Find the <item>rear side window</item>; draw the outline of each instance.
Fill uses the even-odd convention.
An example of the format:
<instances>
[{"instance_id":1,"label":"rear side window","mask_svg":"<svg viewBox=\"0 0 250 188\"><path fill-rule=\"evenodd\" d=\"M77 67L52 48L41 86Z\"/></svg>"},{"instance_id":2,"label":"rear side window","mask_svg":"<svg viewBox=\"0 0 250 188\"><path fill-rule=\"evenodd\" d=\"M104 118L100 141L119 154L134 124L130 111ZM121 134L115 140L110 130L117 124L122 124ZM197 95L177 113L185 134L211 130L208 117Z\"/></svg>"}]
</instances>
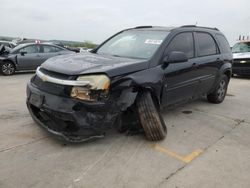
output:
<instances>
[{"instance_id":1,"label":"rear side window","mask_svg":"<svg viewBox=\"0 0 250 188\"><path fill-rule=\"evenodd\" d=\"M186 33L181 33L174 37L174 39L172 40L167 48L167 52L168 54L173 51L180 51L186 54L188 58L193 58L194 56L194 45L193 34L190 32L184 32Z\"/></svg>"},{"instance_id":2,"label":"rear side window","mask_svg":"<svg viewBox=\"0 0 250 188\"><path fill-rule=\"evenodd\" d=\"M213 55L218 53L218 49L216 44L213 38L210 34L204 33L198 33L200 32L196 33L196 34L198 41L198 56L204 56Z\"/></svg>"},{"instance_id":3,"label":"rear side window","mask_svg":"<svg viewBox=\"0 0 250 188\"><path fill-rule=\"evenodd\" d=\"M46 53L53 53L61 51L61 49L53 46L44 45L43 48L43 52Z\"/></svg>"},{"instance_id":4,"label":"rear side window","mask_svg":"<svg viewBox=\"0 0 250 188\"><path fill-rule=\"evenodd\" d=\"M32 45L25 47L19 50L19 52L26 52L27 54L38 53L39 53L39 46L37 45Z\"/></svg>"},{"instance_id":5,"label":"rear side window","mask_svg":"<svg viewBox=\"0 0 250 188\"><path fill-rule=\"evenodd\" d=\"M219 34L217 34L217 38L220 45L220 49L222 53L231 53L230 45L229 44L227 40L223 35Z\"/></svg>"}]
</instances>

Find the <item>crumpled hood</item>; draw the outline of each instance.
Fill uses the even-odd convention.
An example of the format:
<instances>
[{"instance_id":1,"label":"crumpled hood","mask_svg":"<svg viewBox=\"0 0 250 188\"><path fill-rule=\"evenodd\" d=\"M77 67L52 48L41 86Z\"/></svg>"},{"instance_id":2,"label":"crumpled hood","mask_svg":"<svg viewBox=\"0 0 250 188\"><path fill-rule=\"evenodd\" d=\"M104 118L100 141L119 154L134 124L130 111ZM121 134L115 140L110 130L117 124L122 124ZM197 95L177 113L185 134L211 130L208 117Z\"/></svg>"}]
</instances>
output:
<instances>
[{"instance_id":1,"label":"crumpled hood","mask_svg":"<svg viewBox=\"0 0 250 188\"><path fill-rule=\"evenodd\" d=\"M236 59L245 59L250 58L250 52L246 52L244 53L233 53L233 58Z\"/></svg>"},{"instance_id":2,"label":"crumpled hood","mask_svg":"<svg viewBox=\"0 0 250 188\"><path fill-rule=\"evenodd\" d=\"M77 75L93 73L105 73L111 77L113 76L120 75L141 70L148 68L148 61L144 60L133 59L117 57L105 55L101 55L88 52L83 52L85 53L81 53L69 55L63 55L54 57L49 59L42 64L41 67L51 71L69 75Z\"/></svg>"}]
</instances>

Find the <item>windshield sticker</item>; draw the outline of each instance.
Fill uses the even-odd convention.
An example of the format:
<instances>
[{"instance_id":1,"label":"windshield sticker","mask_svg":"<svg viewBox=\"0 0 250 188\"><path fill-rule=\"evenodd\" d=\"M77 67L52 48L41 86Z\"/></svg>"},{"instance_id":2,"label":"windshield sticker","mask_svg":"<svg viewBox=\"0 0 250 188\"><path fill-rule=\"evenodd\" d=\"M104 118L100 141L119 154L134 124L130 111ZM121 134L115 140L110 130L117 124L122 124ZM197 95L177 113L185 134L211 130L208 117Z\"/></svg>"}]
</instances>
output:
<instances>
[{"instance_id":1,"label":"windshield sticker","mask_svg":"<svg viewBox=\"0 0 250 188\"><path fill-rule=\"evenodd\" d=\"M151 44L160 45L162 42L162 40L148 39L146 39L145 42L147 44Z\"/></svg>"}]
</instances>

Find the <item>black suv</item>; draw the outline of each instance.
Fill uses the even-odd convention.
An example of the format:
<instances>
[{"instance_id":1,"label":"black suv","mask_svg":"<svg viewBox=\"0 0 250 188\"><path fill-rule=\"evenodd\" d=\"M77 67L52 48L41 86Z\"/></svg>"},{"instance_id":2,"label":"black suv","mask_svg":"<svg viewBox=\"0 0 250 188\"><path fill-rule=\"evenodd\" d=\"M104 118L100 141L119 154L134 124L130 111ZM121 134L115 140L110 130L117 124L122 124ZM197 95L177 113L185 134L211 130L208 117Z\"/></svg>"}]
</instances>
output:
<instances>
[{"instance_id":1,"label":"black suv","mask_svg":"<svg viewBox=\"0 0 250 188\"><path fill-rule=\"evenodd\" d=\"M224 100L232 71L232 54L228 43L225 37L218 29L194 26L184 26L176 28L142 26L124 30L112 36L91 52L54 57L48 60L37 69L36 74L27 85L27 105L31 115L36 122L51 133L72 142L79 142L90 139L104 136L106 130L115 126L121 131L134 131L138 129L143 130L149 140L159 140L165 137L167 129L160 112L160 108L171 106L206 95L209 102L220 103Z\"/></svg>"}]
</instances>

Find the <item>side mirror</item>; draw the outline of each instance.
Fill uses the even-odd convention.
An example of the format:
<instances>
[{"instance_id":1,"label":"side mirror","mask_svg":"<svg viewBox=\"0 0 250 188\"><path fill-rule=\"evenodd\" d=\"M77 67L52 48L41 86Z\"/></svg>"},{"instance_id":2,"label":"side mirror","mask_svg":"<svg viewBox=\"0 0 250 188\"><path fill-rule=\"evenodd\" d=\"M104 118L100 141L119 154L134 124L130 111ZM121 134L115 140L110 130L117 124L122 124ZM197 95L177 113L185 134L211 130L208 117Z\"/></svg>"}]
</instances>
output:
<instances>
[{"instance_id":1,"label":"side mirror","mask_svg":"<svg viewBox=\"0 0 250 188\"><path fill-rule=\"evenodd\" d=\"M23 56L28 53L24 51L22 51L20 52L21 56Z\"/></svg>"},{"instance_id":2,"label":"side mirror","mask_svg":"<svg viewBox=\"0 0 250 188\"><path fill-rule=\"evenodd\" d=\"M164 57L163 62L166 63L179 63L188 61L188 58L186 54L182 52L178 51L172 51L168 56Z\"/></svg>"}]
</instances>

